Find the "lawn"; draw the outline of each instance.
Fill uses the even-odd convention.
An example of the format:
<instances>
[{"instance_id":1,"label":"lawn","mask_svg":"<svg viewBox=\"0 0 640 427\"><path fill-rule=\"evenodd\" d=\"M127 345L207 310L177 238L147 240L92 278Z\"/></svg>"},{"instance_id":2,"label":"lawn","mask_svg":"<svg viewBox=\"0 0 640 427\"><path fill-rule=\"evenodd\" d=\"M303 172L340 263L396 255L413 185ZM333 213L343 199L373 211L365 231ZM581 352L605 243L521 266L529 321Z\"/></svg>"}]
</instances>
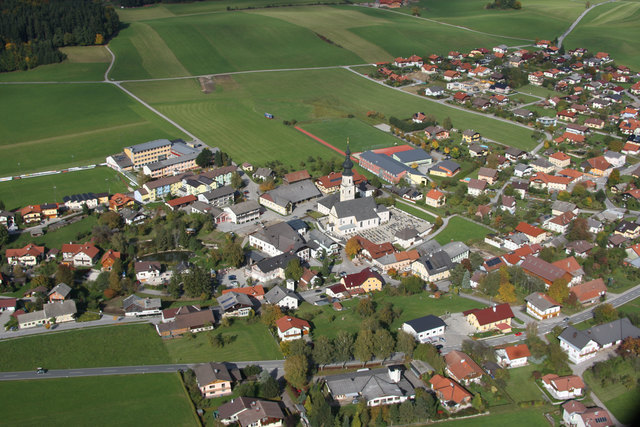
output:
<instances>
[{"instance_id":1,"label":"lawn","mask_svg":"<svg viewBox=\"0 0 640 427\"><path fill-rule=\"evenodd\" d=\"M397 200L395 204L395 207L401 210L417 217L425 220L431 222L435 221L436 217L425 212L403 201ZM428 210L428 207L424 208Z\"/></svg>"},{"instance_id":2,"label":"lawn","mask_svg":"<svg viewBox=\"0 0 640 427\"><path fill-rule=\"evenodd\" d=\"M435 240L441 244L445 244L451 241L458 241L467 242L471 240L483 240L486 235L491 232L491 230L481 225L460 217L452 217L445 228L435 236Z\"/></svg>"},{"instance_id":3,"label":"lawn","mask_svg":"<svg viewBox=\"0 0 640 427\"><path fill-rule=\"evenodd\" d=\"M532 372L539 368L534 365L529 365L524 367L509 369L510 377L507 383L506 391L515 402L537 400L543 399L542 393L531 377Z\"/></svg>"},{"instance_id":4,"label":"lawn","mask_svg":"<svg viewBox=\"0 0 640 427\"><path fill-rule=\"evenodd\" d=\"M592 52L604 51L609 53L617 64L625 65L636 69L640 67L640 59L637 54L637 38L630 34L638 34L637 23L640 18L640 2L625 1L602 5L589 12L566 39L564 44L567 49L579 47L586 47Z\"/></svg>"},{"instance_id":5,"label":"lawn","mask_svg":"<svg viewBox=\"0 0 640 427\"><path fill-rule=\"evenodd\" d=\"M164 341L165 347L174 363L190 363L214 361L250 361L283 359L277 341L269 332L267 327L259 321L251 324L242 319L236 319L230 327L220 327L213 331L196 334L194 338L181 338ZM209 341L209 334L219 334L232 337L233 342L221 348L214 348Z\"/></svg>"},{"instance_id":6,"label":"lawn","mask_svg":"<svg viewBox=\"0 0 640 427\"><path fill-rule=\"evenodd\" d=\"M248 161L258 166L272 160L278 160L296 167L310 155L326 157L337 154L282 122L296 120L302 128L319 121L341 119L338 123L346 122L345 117L350 114L362 122L374 124L367 116L367 111L377 111L389 117L409 118L417 111L433 114L441 121L450 116L454 126L474 129L494 140L525 147L535 147L530 130L435 103L428 100L390 89L369 81L354 73L340 69L310 71L257 73L219 77L215 78L216 90L209 94L202 94L198 82L191 80L127 83L126 87L166 115L194 133L202 140L227 152L238 162ZM379 131L350 123L356 133ZM347 135L342 135L337 131L337 142L345 143ZM264 119L264 112L275 114L275 120ZM382 142L391 140L373 133Z\"/></svg>"},{"instance_id":7,"label":"lawn","mask_svg":"<svg viewBox=\"0 0 640 427\"><path fill-rule=\"evenodd\" d=\"M41 366L51 369L62 369L117 366L130 366L148 364L161 364L170 363L170 358L153 326L146 324L125 325L91 328L54 332L0 341L0 371L29 371Z\"/></svg>"},{"instance_id":8,"label":"lawn","mask_svg":"<svg viewBox=\"0 0 640 427\"><path fill-rule=\"evenodd\" d=\"M403 322L430 314L440 316L449 313L459 312L471 309L484 307L483 304L453 295L448 295L440 299L430 298L427 293L409 296L389 296L383 293L377 293L372 296L377 304L390 303L396 308L400 308L402 312L399 318L390 325L390 330L396 330L401 327ZM355 310L359 301L357 298L343 303L344 311L336 312L330 305L318 307L305 303L301 305L298 314L315 313L311 321L313 337L324 336L334 338L341 329L353 333L358 333L362 319ZM336 328L336 321L340 323L340 328Z\"/></svg>"},{"instance_id":9,"label":"lawn","mask_svg":"<svg viewBox=\"0 0 640 427\"><path fill-rule=\"evenodd\" d=\"M93 169L30 178L0 182L0 198L4 203L7 209L12 210L30 204L54 203L61 203L64 196L88 192L100 193L105 192L112 194L118 192L127 192L126 182L120 174L108 167L97 167Z\"/></svg>"},{"instance_id":10,"label":"lawn","mask_svg":"<svg viewBox=\"0 0 640 427\"><path fill-rule=\"evenodd\" d=\"M498 413L492 409L492 413L490 415L459 420L455 420L444 422L443 425L450 426L489 427L515 425L523 427L548 427L549 423L545 418L540 408L523 409L521 408L513 407L510 411Z\"/></svg>"},{"instance_id":11,"label":"lawn","mask_svg":"<svg viewBox=\"0 0 640 427\"><path fill-rule=\"evenodd\" d=\"M624 424L633 424L634 416L637 412L638 401L640 398L640 389L637 388L629 390L620 382L615 383L604 387L594 378L590 371L585 371L583 378L592 391L598 396L617 419ZM638 378L637 372L632 371L628 365L623 367L628 371L619 373L621 375L628 373L637 380Z\"/></svg>"},{"instance_id":12,"label":"lawn","mask_svg":"<svg viewBox=\"0 0 640 427\"><path fill-rule=\"evenodd\" d=\"M139 104L115 87L104 84L90 84L64 85L0 85L0 115L3 119L0 123L0 158L5 159L0 164L0 175L17 174L104 162L105 157L119 151L126 146L160 138L185 137L178 130Z\"/></svg>"},{"instance_id":13,"label":"lawn","mask_svg":"<svg viewBox=\"0 0 640 427\"><path fill-rule=\"evenodd\" d=\"M11 240L7 246L13 248L21 248L31 242L38 245L45 246L47 249L56 248L60 249L63 243L84 241L88 240L93 227L97 224L97 216L93 215L54 231L46 232L43 236L33 237L28 233L21 233L15 240ZM79 236L85 236L79 239Z\"/></svg>"},{"instance_id":14,"label":"lawn","mask_svg":"<svg viewBox=\"0 0 640 427\"><path fill-rule=\"evenodd\" d=\"M300 127L309 132L342 150L346 149L348 138L350 147L352 153L360 152L378 148L383 148L395 145L401 143L399 139L387 133L375 128L371 125L354 118L352 119L347 118L343 119L329 120L307 124Z\"/></svg>"},{"instance_id":15,"label":"lawn","mask_svg":"<svg viewBox=\"0 0 640 427\"><path fill-rule=\"evenodd\" d=\"M60 426L81 425L104 426L116 424L122 426L157 425L186 426L197 426L199 423L178 374L156 374L113 376L103 376L99 378L87 377L25 381L3 381L0 385L0 399L3 403L3 423L10 425L33 426Z\"/></svg>"}]
</instances>

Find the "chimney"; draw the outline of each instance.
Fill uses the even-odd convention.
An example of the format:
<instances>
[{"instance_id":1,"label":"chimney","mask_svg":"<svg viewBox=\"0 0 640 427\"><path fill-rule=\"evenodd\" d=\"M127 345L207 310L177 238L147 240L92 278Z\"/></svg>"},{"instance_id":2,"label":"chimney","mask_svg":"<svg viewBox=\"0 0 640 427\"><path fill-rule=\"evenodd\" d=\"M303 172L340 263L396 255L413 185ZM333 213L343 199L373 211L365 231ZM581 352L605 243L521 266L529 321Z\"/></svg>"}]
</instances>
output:
<instances>
[{"instance_id":1,"label":"chimney","mask_svg":"<svg viewBox=\"0 0 640 427\"><path fill-rule=\"evenodd\" d=\"M496 313L496 306L495 305L492 307L494 313L495 311Z\"/></svg>"}]
</instances>

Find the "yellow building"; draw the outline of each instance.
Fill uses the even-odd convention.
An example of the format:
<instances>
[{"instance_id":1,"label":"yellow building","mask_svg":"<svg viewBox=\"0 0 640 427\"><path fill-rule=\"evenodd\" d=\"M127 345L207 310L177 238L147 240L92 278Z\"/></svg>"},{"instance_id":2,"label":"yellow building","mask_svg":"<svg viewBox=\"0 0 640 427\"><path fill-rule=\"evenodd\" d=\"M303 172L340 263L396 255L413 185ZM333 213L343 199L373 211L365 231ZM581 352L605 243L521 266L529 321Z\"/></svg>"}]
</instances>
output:
<instances>
[{"instance_id":1,"label":"yellow building","mask_svg":"<svg viewBox=\"0 0 640 427\"><path fill-rule=\"evenodd\" d=\"M166 158L171 154L171 142L166 139L160 139L124 148L124 153L131 161L135 167L142 166L151 163L157 162Z\"/></svg>"},{"instance_id":2,"label":"yellow building","mask_svg":"<svg viewBox=\"0 0 640 427\"><path fill-rule=\"evenodd\" d=\"M368 293L376 291L381 291L384 284L382 277L377 273L365 267L361 272L348 275L341 279L341 283L349 290L356 288L359 288Z\"/></svg>"},{"instance_id":3,"label":"yellow building","mask_svg":"<svg viewBox=\"0 0 640 427\"><path fill-rule=\"evenodd\" d=\"M502 303L504 304L496 305L483 309L474 309L463 312L463 314L470 325L471 325L475 328L477 332L483 332L497 329L503 332L511 332L511 320L514 316L514 315L508 303Z\"/></svg>"}]
</instances>

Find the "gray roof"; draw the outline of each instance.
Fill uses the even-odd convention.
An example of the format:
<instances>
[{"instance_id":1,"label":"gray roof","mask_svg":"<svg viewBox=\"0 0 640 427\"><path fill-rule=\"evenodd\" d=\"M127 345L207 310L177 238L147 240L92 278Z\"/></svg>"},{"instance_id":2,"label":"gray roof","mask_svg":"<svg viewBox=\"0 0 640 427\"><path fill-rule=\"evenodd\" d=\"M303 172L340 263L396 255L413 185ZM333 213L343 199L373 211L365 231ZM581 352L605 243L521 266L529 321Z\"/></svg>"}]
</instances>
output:
<instances>
[{"instance_id":1,"label":"gray roof","mask_svg":"<svg viewBox=\"0 0 640 427\"><path fill-rule=\"evenodd\" d=\"M130 150L134 153L140 152L157 148L168 145L171 145L171 141L167 139L160 139L151 141L127 147Z\"/></svg>"},{"instance_id":2,"label":"gray roof","mask_svg":"<svg viewBox=\"0 0 640 427\"><path fill-rule=\"evenodd\" d=\"M525 302L530 302L533 306L543 311L558 305L554 304L546 298L540 293L536 292L529 295L525 298Z\"/></svg>"},{"instance_id":3,"label":"gray roof","mask_svg":"<svg viewBox=\"0 0 640 427\"><path fill-rule=\"evenodd\" d=\"M284 206L288 203L292 203L293 204L298 203L318 197L322 194L315 185L312 180L307 179L290 184L281 186L265 193L271 197L276 204Z\"/></svg>"},{"instance_id":4,"label":"gray roof","mask_svg":"<svg viewBox=\"0 0 640 427\"><path fill-rule=\"evenodd\" d=\"M233 309L238 306L251 307L254 305L248 295L241 293L229 292L224 294L217 298L217 301L224 311L228 311L229 309Z\"/></svg>"},{"instance_id":5,"label":"gray roof","mask_svg":"<svg viewBox=\"0 0 640 427\"><path fill-rule=\"evenodd\" d=\"M361 159L373 164L379 167L392 175L397 176L403 172L408 170L407 166L389 156L371 151L367 151L360 154Z\"/></svg>"},{"instance_id":6,"label":"gray roof","mask_svg":"<svg viewBox=\"0 0 640 427\"><path fill-rule=\"evenodd\" d=\"M626 317L601 325L592 327L584 331L580 331L569 325L558 337L573 345L575 348L582 349L591 339L601 347L624 339L628 337L636 338L640 337L640 329L636 327Z\"/></svg>"},{"instance_id":7,"label":"gray roof","mask_svg":"<svg viewBox=\"0 0 640 427\"><path fill-rule=\"evenodd\" d=\"M419 262L421 262L425 267L429 275L437 274L448 270L452 269L454 266L449 255L443 250L434 253L429 256L420 258Z\"/></svg>"},{"instance_id":8,"label":"gray roof","mask_svg":"<svg viewBox=\"0 0 640 427\"><path fill-rule=\"evenodd\" d=\"M193 160L198 157L198 153L192 153L176 157L174 157L164 160L147 164L146 166L149 170L153 171L181 163Z\"/></svg>"},{"instance_id":9,"label":"gray roof","mask_svg":"<svg viewBox=\"0 0 640 427\"><path fill-rule=\"evenodd\" d=\"M400 162L404 163L408 163L415 162L432 159L432 158L428 153L421 149L412 149L414 150L409 150L396 153L394 155Z\"/></svg>"},{"instance_id":10,"label":"gray roof","mask_svg":"<svg viewBox=\"0 0 640 427\"><path fill-rule=\"evenodd\" d=\"M407 227L400 230L395 233L395 237L399 239L406 240L417 237L418 236L418 232L415 228L411 227Z\"/></svg>"},{"instance_id":11,"label":"gray roof","mask_svg":"<svg viewBox=\"0 0 640 427\"><path fill-rule=\"evenodd\" d=\"M570 325L562 331L558 338L564 340L578 349L581 349L585 347L591 339L585 332L578 330L574 327Z\"/></svg>"},{"instance_id":12,"label":"gray roof","mask_svg":"<svg viewBox=\"0 0 640 427\"><path fill-rule=\"evenodd\" d=\"M124 311L133 312L152 309L161 309L161 298L141 298L134 294L133 294L126 298L122 302Z\"/></svg>"},{"instance_id":13,"label":"gray roof","mask_svg":"<svg viewBox=\"0 0 640 427\"><path fill-rule=\"evenodd\" d=\"M240 371L236 368L236 369L229 370L225 364L210 362L209 363L199 364L193 367L193 368L199 388L220 380L233 382L241 379Z\"/></svg>"},{"instance_id":14,"label":"gray roof","mask_svg":"<svg viewBox=\"0 0 640 427\"><path fill-rule=\"evenodd\" d=\"M547 160L543 158L539 158L530 163L534 166L536 166L544 168L549 168L554 166L552 163Z\"/></svg>"},{"instance_id":15,"label":"gray roof","mask_svg":"<svg viewBox=\"0 0 640 427\"><path fill-rule=\"evenodd\" d=\"M253 236L267 243L272 245L281 252L285 252L293 250L297 250L305 244L304 240L299 233L294 230L287 222L281 222L264 228L254 233Z\"/></svg>"},{"instance_id":16,"label":"gray roof","mask_svg":"<svg viewBox=\"0 0 640 427\"><path fill-rule=\"evenodd\" d=\"M345 218L355 216L357 221L361 221L376 218L378 207L373 197L365 197L336 203L334 206L338 218Z\"/></svg>"},{"instance_id":17,"label":"gray roof","mask_svg":"<svg viewBox=\"0 0 640 427\"><path fill-rule=\"evenodd\" d=\"M74 300L67 300L59 302L45 304L43 307L44 314L46 318L62 316L71 314L75 314L77 311L76 304Z\"/></svg>"},{"instance_id":18,"label":"gray roof","mask_svg":"<svg viewBox=\"0 0 640 427\"><path fill-rule=\"evenodd\" d=\"M569 202L556 200L552 205L552 210L556 210L562 212L567 212L572 211L576 209L576 204Z\"/></svg>"},{"instance_id":19,"label":"gray roof","mask_svg":"<svg viewBox=\"0 0 640 427\"><path fill-rule=\"evenodd\" d=\"M290 261L296 258L296 255L288 252L283 253L274 257L267 258L257 262L255 265L261 272L266 273L270 272L279 268L285 269Z\"/></svg>"},{"instance_id":20,"label":"gray roof","mask_svg":"<svg viewBox=\"0 0 640 427\"><path fill-rule=\"evenodd\" d=\"M239 419L241 414L245 414L239 420L241 425L249 425L261 419L262 417L271 418L283 419L284 415L277 402L272 402L263 400L256 398L244 397L240 397L231 400L231 401L222 405L218 409L219 420L230 419L233 415L237 415ZM252 417L258 417L255 421ZM249 409L255 408L254 411Z\"/></svg>"},{"instance_id":21,"label":"gray roof","mask_svg":"<svg viewBox=\"0 0 640 427\"><path fill-rule=\"evenodd\" d=\"M258 202L254 200L251 200L243 202L225 208L228 209L233 213L238 216L244 214L260 209L260 206Z\"/></svg>"},{"instance_id":22,"label":"gray roof","mask_svg":"<svg viewBox=\"0 0 640 427\"><path fill-rule=\"evenodd\" d=\"M446 327L446 323L440 318L436 316L432 315L428 315L422 317L405 322L405 323L413 328L416 333L424 332L444 326Z\"/></svg>"},{"instance_id":23,"label":"gray roof","mask_svg":"<svg viewBox=\"0 0 640 427\"><path fill-rule=\"evenodd\" d=\"M453 241L446 244L442 247L442 250L447 253L448 256L452 259L466 252L469 252L469 247L465 243L457 241Z\"/></svg>"},{"instance_id":24,"label":"gray roof","mask_svg":"<svg viewBox=\"0 0 640 427\"><path fill-rule=\"evenodd\" d=\"M275 286L265 294L266 301L271 304L277 304L286 297L288 296L295 299L300 300L300 299L294 292L287 290L282 289L280 286Z\"/></svg>"},{"instance_id":25,"label":"gray roof","mask_svg":"<svg viewBox=\"0 0 640 427\"><path fill-rule=\"evenodd\" d=\"M442 250L442 246L435 240L434 239L425 242L416 247L415 249L417 249L421 256L426 256L439 251Z\"/></svg>"},{"instance_id":26,"label":"gray roof","mask_svg":"<svg viewBox=\"0 0 640 427\"><path fill-rule=\"evenodd\" d=\"M257 169L256 169L254 173L253 174L254 177L268 177L272 175L274 171L270 168L265 167L261 167Z\"/></svg>"},{"instance_id":27,"label":"gray roof","mask_svg":"<svg viewBox=\"0 0 640 427\"><path fill-rule=\"evenodd\" d=\"M461 166L457 163L453 161L449 160L443 160L431 168L431 169L436 170L441 169L443 168L451 171L455 171L459 169Z\"/></svg>"},{"instance_id":28,"label":"gray roof","mask_svg":"<svg viewBox=\"0 0 640 427\"><path fill-rule=\"evenodd\" d=\"M362 396L367 400L388 396L412 396L415 392L413 387L403 376L399 383L393 383L389 376L388 369L381 368L372 370L334 375L329 376L325 378L327 386L333 396L344 395L348 397Z\"/></svg>"},{"instance_id":29,"label":"gray roof","mask_svg":"<svg viewBox=\"0 0 640 427\"><path fill-rule=\"evenodd\" d=\"M52 295L52 294L57 292L65 298L68 296L71 291L71 289L67 284L63 283L60 283L54 287L48 294L48 295Z\"/></svg>"}]
</instances>

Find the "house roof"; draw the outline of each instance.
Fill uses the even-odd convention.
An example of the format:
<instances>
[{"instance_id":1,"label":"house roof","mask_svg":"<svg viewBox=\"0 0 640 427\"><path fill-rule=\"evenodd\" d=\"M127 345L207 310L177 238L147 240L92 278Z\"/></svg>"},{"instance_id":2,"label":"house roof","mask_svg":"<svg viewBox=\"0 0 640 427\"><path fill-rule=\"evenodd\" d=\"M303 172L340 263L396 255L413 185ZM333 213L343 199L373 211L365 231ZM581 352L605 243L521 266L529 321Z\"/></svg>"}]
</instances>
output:
<instances>
[{"instance_id":1,"label":"house roof","mask_svg":"<svg viewBox=\"0 0 640 427\"><path fill-rule=\"evenodd\" d=\"M281 409L278 403L255 398L241 397L234 399L218 408L218 415L220 419L228 419L235 414L241 427L246 427L254 424L263 419L269 418L281 420L285 418L284 414Z\"/></svg>"},{"instance_id":2,"label":"house roof","mask_svg":"<svg viewBox=\"0 0 640 427\"><path fill-rule=\"evenodd\" d=\"M549 263L540 258L531 255L526 257L521 266L525 270L537 276L538 276L551 283L561 278L565 275L565 271L559 267Z\"/></svg>"},{"instance_id":3,"label":"house roof","mask_svg":"<svg viewBox=\"0 0 640 427\"><path fill-rule=\"evenodd\" d=\"M250 286L238 288L228 289L223 290L222 293L223 295L231 292L235 293L244 294L255 298L259 298L265 295L264 289L262 285L256 285L254 286Z\"/></svg>"},{"instance_id":4,"label":"house roof","mask_svg":"<svg viewBox=\"0 0 640 427\"><path fill-rule=\"evenodd\" d=\"M484 190L487 186L488 185L487 181L482 180L478 179L470 178L468 182L468 188L473 189L480 190Z\"/></svg>"},{"instance_id":5,"label":"house roof","mask_svg":"<svg viewBox=\"0 0 640 427\"><path fill-rule=\"evenodd\" d=\"M438 317L433 315L428 315L422 317L405 322L405 324L409 325L417 333L428 331L434 329L441 327L446 327L446 323Z\"/></svg>"},{"instance_id":6,"label":"house roof","mask_svg":"<svg viewBox=\"0 0 640 427\"><path fill-rule=\"evenodd\" d=\"M525 222L520 222L517 226L515 230L516 231L521 232L529 236L536 237L540 236L542 234L546 233L545 231L538 227L529 224Z\"/></svg>"},{"instance_id":7,"label":"house roof","mask_svg":"<svg viewBox=\"0 0 640 427\"><path fill-rule=\"evenodd\" d=\"M217 301L224 311L235 308L240 307L254 307L248 295L241 293L229 292L224 294L217 298Z\"/></svg>"},{"instance_id":8,"label":"house roof","mask_svg":"<svg viewBox=\"0 0 640 427\"><path fill-rule=\"evenodd\" d=\"M60 294L63 298L67 297L71 291L71 287L64 283L58 283L48 294L48 295L52 295L52 294L56 293Z\"/></svg>"},{"instance_id":9,"label":"house roof","mask_svg":"<svg viewBox=\"0 0 640 427\"><path fill-rule=\"evenodd\" d=\"M436 373L429 381L433 389L440 394L442 400L447 401L452 401L458 404L462 403L465 399L469 399L472 395L456 382L450 379L444 377Z\"/></svg>"},{"instance_id":10,"label":"house roof","mask_svg":"<svg viewBox=\"0 0 640 427\"><path fill-rule=\"evenodd\" d=\"M485 167L481 167L478 172L478 177L484 176L486 177L497 178L499 172L495 169Z\"/></svg>"},{"instance_id":11,"label":"house roof","mask_svg":"<svg viewBox=\"0 0 640 427\"><path fill-rule=\"evenodd\" d=\"M510 346L505 348L506 353L509 359L512 360L531 356L530 350L526 344L518 344L520 345Z\"/></svg>"},{"instance_id":12,"label":"house roof","mask_svg":"<svg viewBox=\"0 0 640 427\"><path fill-rule=\"evenodd\" d=\"M162 267L161 263L156 261L139 261L134 264L134 269L136 274L142 272L161 271Z\"/></svg>"},{"instance_id":13,"label":"house roof","mask_svg":"<svg viewBox=\"0 0 640 427\"><path fill-rule=\"evenodd\" d=\"M589 301L602 295L606 292L606 287L602 278L598 278L572 287L570 288L570 292L576 295L577 299L581 302Z\"/></svg>"},{"instance_id":14,"label":"house roof","mask_svg":"<svg viewBox=\"0 0 640 427\"><path fill-rule=\"evenodd\" d=\"M62 316L71 314L75 314L77 312L75 300L66 300L61 302L49 303L43 305L44 315L48 318Z\"/></svg>"},{"instance_id":15,"label":"house roof","mask_svg":"<svg viewBox=\"0 0 640 427\"><path fill-rule=\"evenodd\" d=\"M276 320L275 324L279 331L284 332L288 331L289 329L296 328L303 330L304 329L310 329L310 324L305 320L297 318L290 316L284 316Z\"/></svg>"},{"instance_id":16,"label":"house roof","mask_svg":"<svg viewBox=\"0 0 640 427\"><path fill-rule=\"evenodd\" d=\"M215 324L215 317L211 309L196 310L198 311L188 312L186 309L184 313L177 314L174 320L165 323L161 323L156 326L159 333L168 331L200 328L207 325L211 325Z\"/></svg>"},{"instance_id":17,"label":"house roof","mask_svg":"<svg viewBox=\"0 0 640 427\"><path fill-rule=\"evenodd\" d=\"M367 267L359 272L357 273L346 275L341 281L348 289L356 287L360 287L365 281L371 278L375 278L384 284L384 282L381 276Z\"/></svg>"},{"instance_id":18,"label":"house roof","mask_svg":"<svg viewBox=\"0 0 640 427\"><path fill-rule=\"evenodd\" d=\"M279 286L275 286L269 290L265 295L265 299L268 303L273 304L277 304L281 301L288 296L297 300L300 298L294 293L288 290L284 290ZM305 269L305 273L311 270ZM306 282L308 283L311 279Z\"/></svg>"},{"instance_id":19,"label":"house roof","mask_svg":"<svg viewBox=\"0 0 640 427\"><path fill-rule=\"evenodd\" d=\"M389 375L389 370L398 368L389 366L387 369L375 369L328 376L325 378L327 386L333 396L343 396L354 397L361 396L368 401L373 399L390 396L412 396L415 392L413 387L406 378L401 376L400 381L396 383L392 381Z\"/></svg>"},{"instance_id":20,"label":"house roof","mask_svg":"<svg viewBox=\"0 0 640 427\"><path fill-rule=\"evenodd\" d=\"M548 157L552 158L556 160L563 161L570 160L570 156L567 155L567 154L560 152L555 152L550 156Z\"/></svg>"},{"instance_id":21,"label":"house roof","mask_svg":"<svg viewBox=\"0 0 640 427\"><path fill-rule=\"evenodd\" d=\"M101 261L103 264L108 260L110 259L115 261L116 259L120 259L121 257L121 253L116 251L114 251L110 249L106 251L101 259Z\"/></svg>"},{"instance_id":22,"label":"house roof","mask_svg":"<svg viewBox=\"0 0 640 427\"><path fill-rule=\"evenodd\" d=\"M472 314L477 318L478 322L481 326L484 325L493 323L515 317L509 304L505 303L497 305L493 306L482 309L474 309L462 312L464 316L468 316Z\"/></svg>"},{"instance_id":23,"label":"house roof","mask_svg":"<svg viewBox=\"0 0 640 427\"><path fill-rule=\"evenodd\" d=\"M15 298L0 298L0 308L14 308L16 305L17 299Z\"/></svg>"},{"instance_id":24,"label":"house roof","mask_svg":"<svg viewBox=\"0 0 640 427\"><path fill-rule=\"evenodd\" d=\"M587 160L588 164L592 167L591 168L604 171L612 167L612 165L603 157L605 156L599 156Z\"/></svg>"},{"instance_id":25,"label":"house roof","mask_svg":"<svg viewBox=\"0 0 640 427\"><path fill-rule=\"evenodd\" d=\"M302 170L298 171L285 174L283 180L291 184L292 183L304 180L305 179L310 179L311 177L308 171L306 170Z\"/></svg>"},{"instance_id":26,"label":"house roof","mask_svg":"<svg viewBox=\"0 0 640 427\"><path fill-rule=\"evenodd\" d=\"M79 253L83 253L93 259L98 255L99 249L89 242L84 244L63 244L61 250L64 253L70 253L74 256Z\"/></svg>"},{"instance_id":27,"label":"house roof","mask_svg":"<svg viewBox=\"0 0 640 427\"><path fill-rule=\"evenodd\" d=\"M295 231L291 225L285 222L281 222L269 226L259 230L253 234L253 237L271 245L281 252L285 252L293 250L297 250L304 246L304 240L299 233Z\"/></svg>"},{"instance_id":28,"label":"house roof","mask_svg":"<svg viewBox=\"0 0 640 427\"><path fill-rule=\"evenodd\" d=\"M340 185L342 180L342 172L331 172L330 174L321 177L316 180L317 184L325 188L331 188L336 187ZM363 182L367 182L367 178L355 171L353 173L353 181L356 186Z\"/></svg>"},{"instance_id":29,"label":"house roof","mask_svg":"<svg viewBox=\"0 0 640 427\"><path fill-rule=\"evenodd\" d=\"M583 389L585 385L581 378L577 375L559 376L555 374L547 374L542 377L542 381L547 384L552 385L556 390L561 391L570 391L574 389Z\"/></svg>"},{"instance_id":30,"label":"house roof","mask_svg":"<svg viewBox=\"0 0 640 427\"><path fill-rule=\"evenodd\" d=\"M574 275L580 275L584 274L584 272L573 255L564 259L556 261L552 264L562 269L568 273Z\"/></svg>"},{"instance_id":31,"label":"house roof","mask_svg":"<svg viewBox=\"0 0 640 427\"><path fill-rule=\"evenodd\" d=\"M390 242L384 242L380 244L377 244L361 236L357 235L355 237L362 249L367 251L370 255L372 259L377 259L385 255L391 254L397 251Z\"/></svg>"},{"instance_id":32,"label":"house roof","mask_svg":"<svg viewBox=\"0 0 640 427\"><path fill-rule=\"evenodd\" d=\"M587 335L589 336L601 346L617 342L629 337L637 338L640 337L640 328L638 328L631 323L628 318L624 317L602 325L594 326L586 330Z\"/></svg>"},{"instance_id":33,"label":"house roof","mask_svg":"<svg viewBox=\"0 0 640 427\"><path fill-rule=\"evenodd\" d=\"M196 376L196 379L199 387L203 387L206 385L220 381L226 381L233 382L241 379L240 371L236 368L236 369L229 370L225 364L210 362L208 363L200 364L196 365L192 368Z\"/></svg>"},{"instance_id":34,"label":"house roof","mask_svg":"<svg viewBox=\"0 0 640 427\"><path fill-rule=\"evenodd\" d=\"M553 307L561 306L556 301L544 293L537 292L529 295L524 300L529 303L536 308L542 311L545 311Z\"/></svg>"},{"instance_id":35,"label":"house roof","mask_svg":"<svg viewBox=\"0 0 640 427\"><path fill-rule=\"evenodd\" d=\"M37 257L43 255L45 250L45 246L37 246L29 242L25 247L16 249L7 249L5 254L7 258L12 257L17 257L19 258L25 256L32 256Z\"/></svg>"},{"instance_id":36,"label":"house roof","mask_svg":"<svg viewBox=\"0 0 640 427\"><path fill-rule=\"evenodd\" d=\"M476 378L482 376L484 372L470 356L460 351L454 350L445 355L444 359L447 365L448 370L452 373L455 378L459 380Z\"/></svg>"},{"instance_id":37,"label":"house roof","mask_svg":"<svg viewBox=\"0 0 640 427\"><path fill-rule=\"evenodd\" d=\"M181 197L167 201L166 203L171 207L175 207L194 202L198 199L195 195L186 195L188 196Z\"/></svg>"}]
</instances>

